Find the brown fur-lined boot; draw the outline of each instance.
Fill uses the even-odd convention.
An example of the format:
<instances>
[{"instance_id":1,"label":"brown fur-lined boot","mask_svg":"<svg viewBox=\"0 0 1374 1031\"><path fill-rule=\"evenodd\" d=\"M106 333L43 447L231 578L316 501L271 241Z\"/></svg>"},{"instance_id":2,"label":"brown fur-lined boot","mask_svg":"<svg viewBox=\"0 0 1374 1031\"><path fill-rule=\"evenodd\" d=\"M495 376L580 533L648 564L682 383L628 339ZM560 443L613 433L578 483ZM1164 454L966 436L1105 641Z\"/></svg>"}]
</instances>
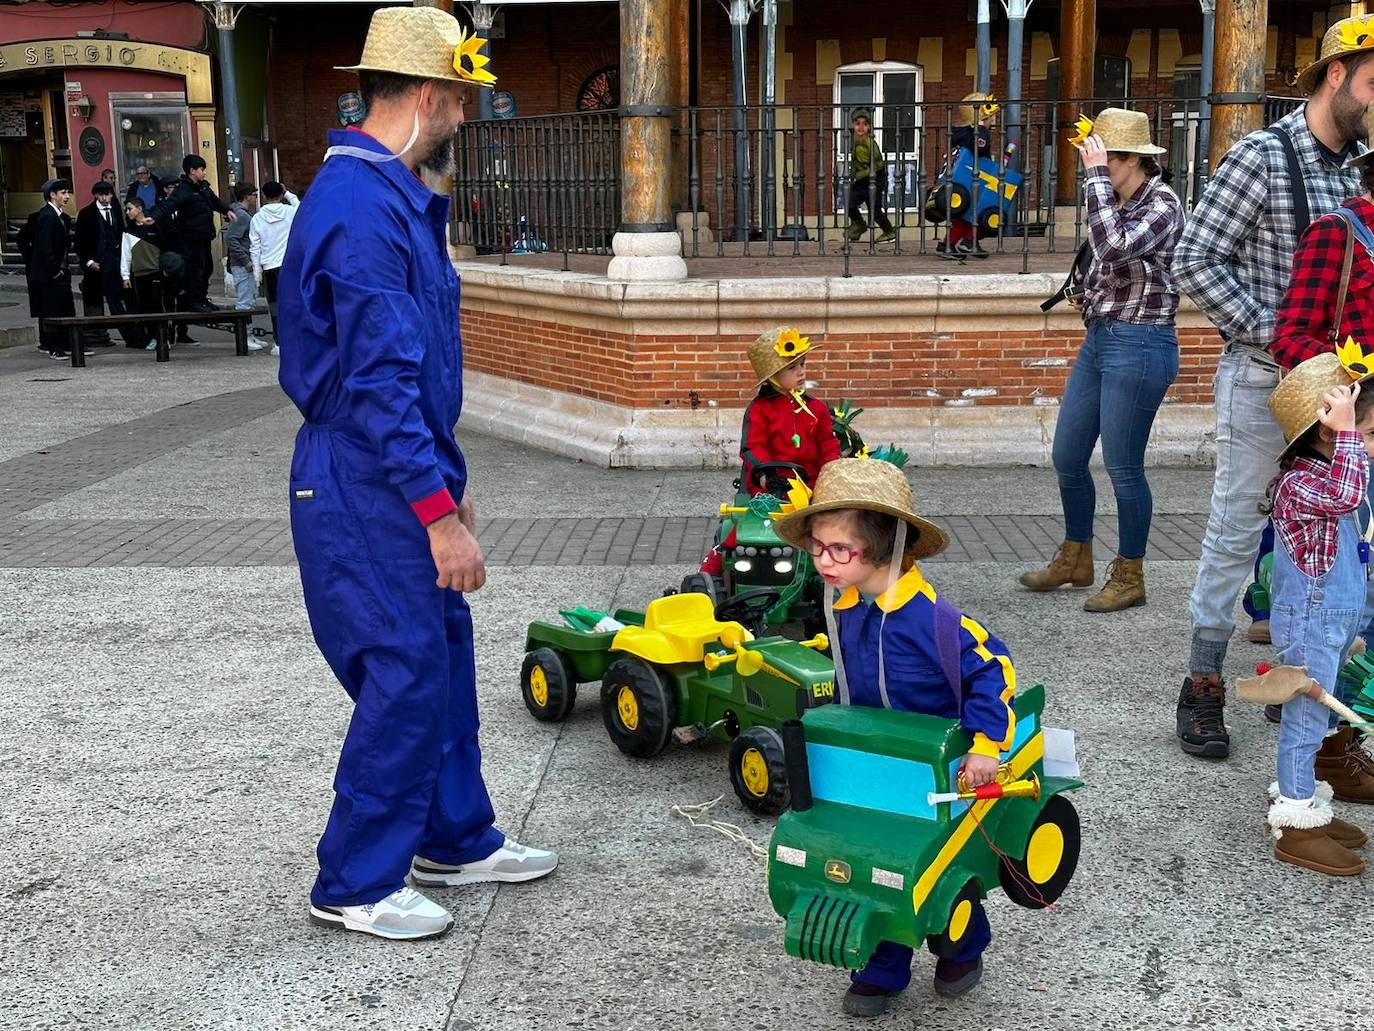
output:
<instances>
[{"instance_id":1,"label":"brown fur-lined boot","mask_svg":"<svg viewBox=\"0 0 1374 1031\"><path fill-rule=\"evenodd\" d=\"M1053 590L1067 584L1076 587L1090 586L1094 580L1094 572L1091 541L1085 542L1063 541L1055 557L1046 568L1025 573L1019 579L1020 583L1032 591L1041 592Z\"/></svg>"},{"instance_id":2,"label":"brown fur-lined boot","mask_svg":"<svg viewBox=\"0 0 1374 1031\"><path fill-rule=\"evenodd\" d=\"M1113 612L1144 604L1146 597L1142 559L1131 560L1119 556L1110 564L1108 578L1101 591L1086 600L1083 607L1086 612Z\"/></svg>"},{"instance_id":3,"label":"brown fur-lined boot","mask_svg":"<svg viewBox=\"0 0 1374 1031\"><path fill-rule=\"evenodd\" d=\"M1325 829L1329 837L1346 848L1352 850L1364 847L1368 841L1367 835L1358 827L1346 821L1336 818L1333 813L1331 821ZM1329 808L1333 793L1331 785L1324 781L1318 779L1315 783L1314 800L1317 805ZM1269 787L1269 798L1271 803L1276 802L1279 796L1278 782L1274 780Z\"/></svg>"},{"instance_id":4,"label":"brown fur-lined boot","mask_svg":"<svg viewBox=\"0 0 1374 1031\"><path fill-rule=\"evenodd\" d=\"M1333 818L1329 804L1315 799L1300 801L1279 798L1271 804L1268 815L1268 823L1277 842L1275 846L1275 859L1331 876L1355 876L1363 872L1364 864L1361 858L1330 835L1328 828Z\"/></svg>"},{"instance_id":5,"label":"brown fur-lined boot","mask_svg":"<svg viewBox=\"0 0 1374 1031\"><path fill-rule=\"evenodd\" d=\"M1356 736L1352 728L1343 726L1334 734L1325 738L1315 760L1316 775L1329 783L1336 799L1343 801L1364 804L1374 804L1374 760L1363 741Z\"/></svg>"}]
</instances>

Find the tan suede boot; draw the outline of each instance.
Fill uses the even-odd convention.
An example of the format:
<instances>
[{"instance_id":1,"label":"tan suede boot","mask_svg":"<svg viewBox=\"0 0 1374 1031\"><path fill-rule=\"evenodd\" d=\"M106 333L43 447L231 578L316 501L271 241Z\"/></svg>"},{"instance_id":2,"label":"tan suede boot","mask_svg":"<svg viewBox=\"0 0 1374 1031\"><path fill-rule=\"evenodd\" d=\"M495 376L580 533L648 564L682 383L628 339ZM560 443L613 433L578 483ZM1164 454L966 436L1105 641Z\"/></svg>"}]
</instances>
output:
<instances>
[{"instance_id":1,"label":"tan suede boot","mask_svg":"<svg viewBox=\"0 0 1374 1031\"><path fill-rule=\"evenodd\" d=\"M1108 578L1101 591L1086 600L1083 607L1086 612L1113 612L1144 604L1146 600L1143 566L1143 560L1118 557L1110 564Z\"/></svg>"},{"instance_id":2,"label":"tan suede boot","mask_svg":"<svg viewBox=\"0 0 1374 1031\"><path fill-rule=\"evenodd\" d=\"M1352 850L1364 847L1368 841L1367 835L1358 827L1333 815L1330 822L1325 828L1327 835L1344 847ZM1315 802L1325 808L1329 808L1333 793L1331 786L1325 781L1317 780L1315 786ZM1276 802L1279 796L1277 781L1270 783L1268 795L1271 803Z\"/></svg>"},{"instance_id":3,"label":"tan suede boot","mask_svg":"<svg viewBox=\"0 0 1374 1031\"><path fill-rule=\"evenodd\" d=\"M1020 583L1032 591L1040 592L1053 590L1067 584L1076 587L1090 586L1094 580L1094 571L1092 555L1092 542L1063 541L1055 557L1046 568L1025 573L1019 579Z\"/></svg>"},{"instance_id":4,"label":"tan suede boot","mask_svg":"<svg viewBox=\"0 0 1374 1031\"><path fill-rule=\"evenodd\" d=\"M1335 839L1328 830L1333 818L1328 804L1314 799L1302 803L1280 798L1271 805L1267 820L1276 839L1275 856L1278 860L1332 876L1355 876L1363 872L1364 864L1360 857Z\"/></svg>"},{"instance_id":5,"label":"tan suede boot","mask_svg":"<svg viewBox=\"0 0 1374 1031\"><path fill-rule=\"evenodd\" d=\"M1374 805L1374 759L1364 748L1361 741L1354 739L1353 731L1343 727L1341 732L1325 739L1315 761L1315 771L1318 777L1330 783L1335 798L1342 801ZM1347 744L1341 749L1342 737Z\"/></svg>"}]
</instances>

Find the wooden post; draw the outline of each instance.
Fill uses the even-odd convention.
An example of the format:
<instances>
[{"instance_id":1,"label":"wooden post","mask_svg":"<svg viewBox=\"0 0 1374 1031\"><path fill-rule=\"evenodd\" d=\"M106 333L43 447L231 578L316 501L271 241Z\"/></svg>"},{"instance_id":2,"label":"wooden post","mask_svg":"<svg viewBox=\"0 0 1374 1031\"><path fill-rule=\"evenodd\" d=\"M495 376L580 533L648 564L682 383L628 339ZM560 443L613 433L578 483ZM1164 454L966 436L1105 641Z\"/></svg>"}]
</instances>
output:
<instances>
[{"instance_id":1,"label":"wooden post","mask_svg":"<svg viewBox=\"0 0 1374 1031\"><path fill-rule=\"evenodd\" d=\"M621 93L621 189L622 225L613 240L614 256L607 271L609 279L678 281L686 277L686 267L681 257L681 240L675 231L670 204L672 97L670 14L671 0L620 0Z\"/></svg>"},{"instance_id":2,"label":"wooden post","mask_svg":"<svg viewBox=\"0 0 1374 1031\"><path fill-rule=\"evenodd\" d=\"M671 190L671 204L679 210L687 210L690 204L689 187L690 151L687 137L690 96L691 0L671 0L670 13L670 74L671 80L670 101L677 111L672 121L674 131L672 149Z\"/></svg>"},{"instance_id":3,"label":"wooden post","mask_svg":"<svg viewBox=\"0 0 1374 1031\"><path fill-rule=\"evenodd\" d=\"M1245 135L1262 127L1265 84L1265 60L1268 19L1268 0L1217 0L1215 17L1214 92L1211 99L1210 168L1215 169L1228 150Z\"/></svg>"},{"instance_id":4,"label":"wooden post","mask_svg":"<svg viewBox=\"0 0 1374 1031\"><path fill-rule=\"evenodd\" d=\"M1066 142L1070 129L1080 113L1092 116L1094 111L1081 110L1093 95L1096 33L1096 0L1063 0L1061 11L1059 65L1059 97L1071 102L1059 104L1056 115L1055 144L1057 158L1056 203L1073 204L1076 199L1079 158L1078 150Z\"/></svg>"}]
</instances>

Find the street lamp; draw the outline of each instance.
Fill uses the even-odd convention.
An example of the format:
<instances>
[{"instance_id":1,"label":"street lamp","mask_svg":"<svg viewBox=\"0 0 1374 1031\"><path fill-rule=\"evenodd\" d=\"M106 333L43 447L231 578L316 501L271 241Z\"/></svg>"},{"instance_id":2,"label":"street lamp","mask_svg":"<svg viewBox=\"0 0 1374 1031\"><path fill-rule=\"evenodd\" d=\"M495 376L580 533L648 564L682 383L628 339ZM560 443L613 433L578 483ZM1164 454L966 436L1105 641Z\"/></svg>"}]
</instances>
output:
<instances>
[{"instance_id":1,"label":"street lamp","mask_svg":"<svg viewBox=\"0 0 1374 1031\"><path fill-rule=\"evenodd\" d=\"M88 95L81 93L72 104L84 122L89 122L93 115L94 109L94 105Z\"/></svg>"}]
</instances>

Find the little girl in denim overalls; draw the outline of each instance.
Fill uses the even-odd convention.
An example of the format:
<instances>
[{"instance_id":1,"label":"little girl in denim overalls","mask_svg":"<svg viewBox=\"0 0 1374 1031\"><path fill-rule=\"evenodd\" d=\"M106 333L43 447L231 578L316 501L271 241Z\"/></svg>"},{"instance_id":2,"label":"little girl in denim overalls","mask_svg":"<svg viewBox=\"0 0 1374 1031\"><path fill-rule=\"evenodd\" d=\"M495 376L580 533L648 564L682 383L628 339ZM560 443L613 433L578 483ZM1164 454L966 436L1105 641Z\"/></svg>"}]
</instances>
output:
<instances>
[{"instance_id":1,"label":"little girl in denim overalls","mask_svg":"<svg viewBox=\"0 0 1374 1031\"><path fill-rule=\"evenodd\" d=\"M1374 385L1362 394L1359 380L1368 374L1347 369L1335 353L1325 353L1300 364L1281 382L1268 403L1288 442L1279 459L1281 471L1271 490L1275 537L1271 633L1281 664L1302 669L1325 690L1335 693L1338 673L1360 627L1369 573L1369 546L1357 527L1356 511L1368 501L1370 432L1374 427ZM1316 782L1316 760L1325 740L1337 733L1337 715L1304 693L1284 704L1279 734L1276 784L1268 816L1278 860L1335 876L1359 875L1365 865L1354 851L1367 840L1359 829L1333 817L1330 787Z\"/></svg>"}]
</instances>

